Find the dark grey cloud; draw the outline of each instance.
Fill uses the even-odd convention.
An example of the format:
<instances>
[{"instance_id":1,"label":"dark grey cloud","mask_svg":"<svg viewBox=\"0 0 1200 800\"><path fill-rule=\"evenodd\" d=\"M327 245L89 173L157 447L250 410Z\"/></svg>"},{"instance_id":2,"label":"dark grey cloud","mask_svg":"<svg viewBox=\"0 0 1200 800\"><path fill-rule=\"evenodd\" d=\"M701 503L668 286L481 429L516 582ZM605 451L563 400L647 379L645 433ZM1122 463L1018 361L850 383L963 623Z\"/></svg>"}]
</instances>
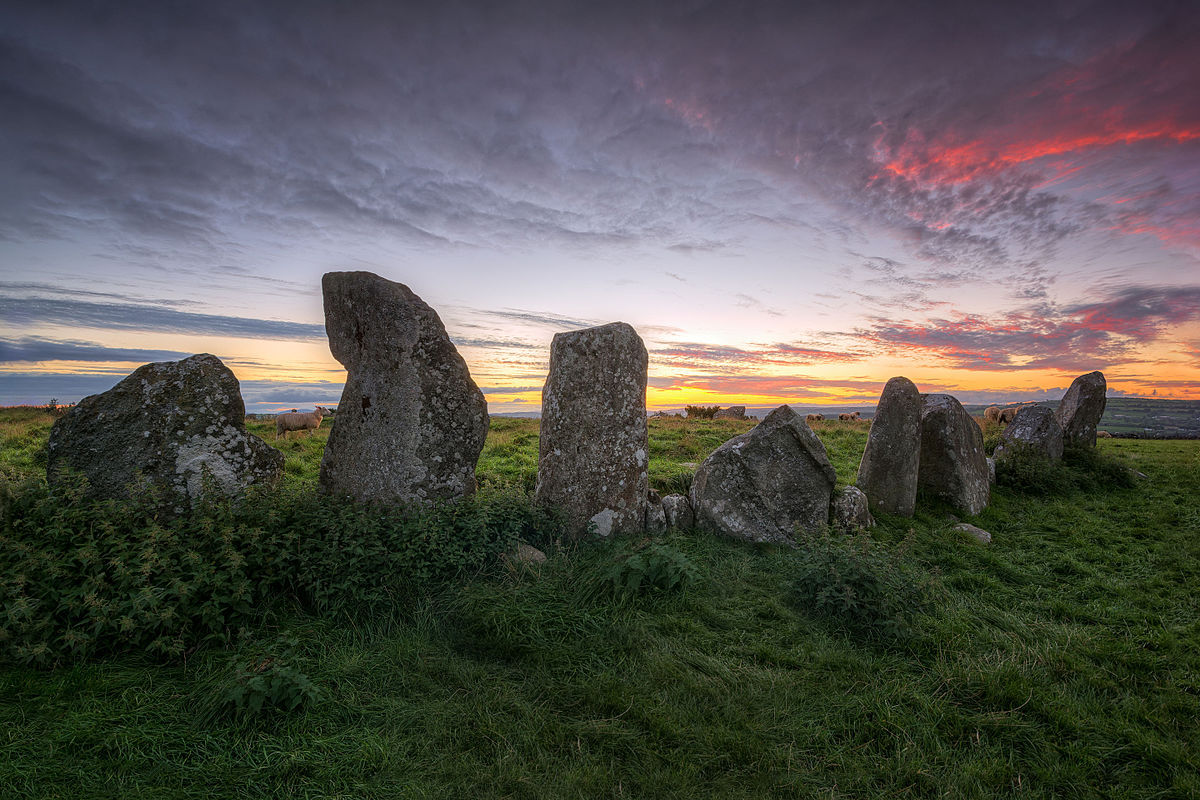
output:
<instances>
[{"instance_id":1,"label":"dark grey cloud","mask_svg":"<svg viewBox=\"0 0 1200 800\"><path fill-rule=\"evenodd\" d=\"M28 326L54 324L88 328L166 332L188 334L286 340L313 340L326 338L323 324L316 324L203 314L132 303L99 303L82 300L0 297L0 317L10 326Z\"/></svg>"},{"instance_id":2,"label":"dark grey cloud","mask_svg":"<svg viewBox=\"0 0 1200 800\"><path fill-rule=\"evenodd\" d=\"M174 351L108 347L95 342L72 340L58 340L33 337L18 339L0 339L0 363L44 362L50 361L115 362L134 362L143 363L176 360L188 357L193 354Z\"/></svg>"}]
</instances>

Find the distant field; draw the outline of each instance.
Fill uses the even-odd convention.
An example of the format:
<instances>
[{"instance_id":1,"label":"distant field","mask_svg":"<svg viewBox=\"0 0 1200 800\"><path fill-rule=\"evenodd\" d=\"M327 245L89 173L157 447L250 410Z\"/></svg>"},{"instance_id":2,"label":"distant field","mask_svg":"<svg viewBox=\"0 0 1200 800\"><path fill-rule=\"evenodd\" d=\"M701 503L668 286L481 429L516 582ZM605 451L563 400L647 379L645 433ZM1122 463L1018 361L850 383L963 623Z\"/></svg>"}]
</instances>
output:
<instances>
[{"instance_id":1,"label":"distant field","mask_svg":"<svg viewBox=\"0 0 1200 800\"><path fill-rule=\"evenodd\" d=\"M1119 437L1134 438L1194 439L1200 437L1200 401L1109 397L1099 428ZM985 405L970 405L965 407L974 414L982 414ZM1039 404L1052 408L1057 407L1057 402L1044 402Z\"/></svg>"},{"instance_id":2,"label":"distant field","mask_svg":"<svg viewBox=\"0 0 1200 800\"><path fill-rule=\"evenodd\" d=\"M1200 441L1101 440L1101 466L1136 469L1148 478L1113 482L1084 462L995 488L991 505L974 521L995 536L986 548L951 530L949 509L925 499L913 519L881 517L869 537L809 539L800 548L750 547L695 531L673 531L646 541L569 544L538 538L551 559L540 569L473 568L389 614L322 613L285 595L264 605L253 628L167 658L126 651L40 669L0 657L0 797L282 798L795 798L953 797L1200 798ZM494 418L478 471L485 520L526 501L536 477L538 421ZM249 427L286 454L283 500L235 537L236 518L218 512L212 522L227 538L216 568L219 578L239 563L238 541L263 543L273 524L310 500L328 428L276 443L269 421ZM703 456L754 422L650 420L651 482L660 491L684 491ZM6 503L41 480L49 415L0 411L0 498ZM337 581L368 588L391 580L402 589L414 576L382 570L375 537L390 521L359 514L323 556L335 563L371 551ZM266 672L308 682L315 697L296 711L220 714L223 693ZM58 519L68 528L12 539L12 514L0 514L0 589L27 584L43 537L104 537L109 520L73 532L69 505ZM638 553L665 553L695 576L682 588L614 596L608 576ZM833 421L814 424L844 484L852 481L870 426ZM824 613L800 598L815 559L832 558L821 582L845 605ZM146 552L132 548L114 569L155 571L166 538L165 522L152 523ZM863 628L864 613L892 607L904 627ZM328 519L349 511L310 503L305 521L332 531ZM300 524L281 557L292 558L316 529ZM59 575L65 581L96 558L86 547ZM16 619L23 611L0 601L0 611Z\"/></svg>"}]
</instances>

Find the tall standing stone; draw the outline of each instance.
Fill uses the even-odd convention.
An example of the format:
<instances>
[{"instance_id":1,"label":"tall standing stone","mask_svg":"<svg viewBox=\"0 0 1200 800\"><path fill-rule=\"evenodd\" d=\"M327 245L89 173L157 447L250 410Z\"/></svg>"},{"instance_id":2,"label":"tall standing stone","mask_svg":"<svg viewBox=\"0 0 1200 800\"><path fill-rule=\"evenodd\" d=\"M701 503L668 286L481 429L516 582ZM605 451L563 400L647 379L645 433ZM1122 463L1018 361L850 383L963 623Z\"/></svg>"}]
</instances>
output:
<instances>
[{"instance_id":1,"label":"tall standing stone","mask_svg":"<svg viewBox=\"0 0 1200 800\"><path fill-rule=\"evenodd\" d=\"M1106 406L1106 379L1102 372L1096 371L1075 378L1056 410L1057 419L1064 432L1064 440L1067 446L1076 445L1094 447L1096 440L1096 430Z\"/></svg>"},{"instance_id":2,"label":"tall standing stone","mask_svg":"<svg viewBox=\"0 0 1200 800\"><path fill-rule=\"evenodd\" d=\"M752 430L729 440L714 451L697 469L691 491L691 502L697 527L751 542L791 543L797 527L810 532L819 531L828 523L831 494L836 481L836 474L822 443L803 418L786 405L775 409Z\"/></svg>"},{"instance_id":3,"label":"tall standing stone","mask_svg":"<svg viewBox=\"0 0 1200 800\"><path fill-rule=\"evenodd\" d=\"M86 397L53 425L47 447L47 478L52 484L62 480L64 468L86 476L89 496L100 498L128 497L132 485L141 480L158 489L168 501L199 498L207 484L226 496L235 496L251 484L274 482L282 472L284 455L245 430L245 409L237 378L217 357L203 353L179 361L145 364L104 393Z\"/></svg>"},{"instance_id":4,"label":"tall standing stone","mask_svg":"<svg viewBox=\"0 0 1200 800\"><path fill-rule=\"evenodd\" d=\"M965 514L978 515L986 506L990 498L989 473L981 429L955 397L942 394L923 395L921 418L921 443L918 476L918 487L942 498Z\"/></svg>"},{"instance_id":5,"label":"tall standing stone","mask_svg":"<svg viewBox=\"0 0 1200 800\"><path fill-rule=\"evenodd\" d=\"M881 395L868 437L866 448L859 467L857 485L868 497L870 507L873 511L911 517L915 509L921 446L921 395L913 382L904 377L893 377L887 382Z\"/></svg>"},{"instance_id":6,"label":"tall standing stone","mask_svg":"<svg viewBox=\"0 0 1200 800\"><path fill-rule=\"evenodd\" d=\"M648 447L645 402L649 356L641 339L629 324L617 322L596 327L556 334L552 340L549 373L543 389L536 499L540 504L558 506L566 512L569 535L582 536L592 524L599 536L639 532L644 529L648 486Z\"/></svg>"},{"instance_id":7,"label":"tall standing stone","mask_svg":"<svg viewBox=\"0 0 1200 800\"><path fill-rule=\"evenodd\" d=\"M407 287L367 272L333 272L322 276L326 328L332 354L349 371L321 465L319 486L325 492L365 501L402 502L454 498L475 492L475 467L488 430L487 404L436 313Z\"/></svg>"},{"instance_id":8,"label":"tall standing stone","mask_svg":"<svg viewBox=\"0 0 1200 800\"><path fill-rule=\"evenodd\" d=\"M1030 450L1049 460L1058 460L1062 458L1064 447L1064 435L1054 410L1042 405L1029 405L1021 408L1002 434L994 453L995 460L1003 460L1011 457L1021 449Z\"/></svg>"}]
</instances>

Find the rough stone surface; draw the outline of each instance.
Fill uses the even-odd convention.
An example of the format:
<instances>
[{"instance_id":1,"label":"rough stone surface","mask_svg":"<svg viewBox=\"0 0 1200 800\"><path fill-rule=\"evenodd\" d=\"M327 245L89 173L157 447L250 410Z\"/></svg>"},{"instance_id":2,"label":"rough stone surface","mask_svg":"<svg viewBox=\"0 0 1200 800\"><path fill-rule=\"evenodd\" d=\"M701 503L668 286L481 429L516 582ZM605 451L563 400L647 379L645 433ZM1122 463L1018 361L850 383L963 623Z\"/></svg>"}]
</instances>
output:
<instances>
[{"instance_id":1,"label":"rough stone surface","mask_svg":"<svg viewBox=\"0 0 1200 800\"><path fill-rule=\"evenodd\" d=\"M325 492L365 501L406 502L458 497L475 492L475 467L488 431L487 404L435 311L407 287L367 272L332 272L322 278L326 327L332 354L349 371L321 465L319 486Z\"/></svg>"},{"instance_id":2,"label":"rough stone surface","mask_svg":"<svg viewBox=\"0 0 1200 800\"><path fill-rule=\"evenodd\" d=\"M1020 449L1028 449L1051 460L1058 460L1063 457L1064 435L1054 410L1041 405L1030 405L1022 408L1003 432L994 453L996 460L1002 460L1011 456Z\"/></svg>"},{"instance_id":3,"label":"rough stone surface","mask_svg":"<svg viewBox=\"0 0 1200 800\"><path fill-rule=\"evenodd\" d=\"M942 394L923 395L921 415L921 440L918 476L918 487L946 500L953 506L968 515L976 515L986 507L991 494L982 432L979 426L954 397Z\"/></svg>"},{"instance_id":4,"label":"rough stone surface","mask_svg":"<svg viewBox=\"0 0 1200 800\"><path fill-rule=\"evenodd\" d=\"M1097 435L1096 430L1106 406L1106 379L1102 372L1095 371L1076 378L1062 399L1055 413L1064 435L1064 441L1067 446L1076 445L1094 447Z\"/></svg>"},{"instance_id":5,"label":"rough stone surface","mask_svg":"<svg viewBox=\"0 0 1200 800\"><path fill-rule=\"evenodd\" d=\"M549 373L543 391L536 500L541 504L561 507L566 513L569 536L583 536L592 524L599 536L643 531L648 490L648 449L645 405L648 359L646 348L634 329L626 323L618 322L592 328L556 334L552 340Z\"/></svg>"},{"instance_id":6,"label":"rough stone surface","mask_svg":"<svg viewBox=\"0 0 1200 800\"><path fill-rule=\"evenodd\" d=\"M645 528L647 533L660 533L666 531L668 527L667 516L661 499L655 490L651 490L647 496Z\"/></svg>"},{"instance_id":7,"label":"rough stone surface","mask_svg":"<svg viewBox=\"0 0 1200 800\"><path fill-rule=\"evenodd\" d=\"M874 511L910 517L914 514L919 470L921 425L921 396L913 382L903 377L894 377L888 381L882 393L869 431L868 440L860 465L856 483L868 497L870 508Z\"/></svg>"},{"instance_id":8,"label":"rough stone surface","mask_svg":"<svg viewBox=\"0 0 1200 800\"><path fill-rule=\"evenodd\" d=\"M796 525L811 532L821 529L828 523L830 498L837 477L822 443L802 418L787 406L780 406L749 432L729 440L710 455L697 470L691 492L691 502L697 527L748 541L792 543Z\"/></svg>"},{"instance_id":9,"label":"rough stone surface","mask_svg":"<svg viewBox=\"0 0 1200 800\"><path fill-rule=\"evenodd\" d=\"M995 485L997 481L995 460L990 457L986 458L988 474L989 485Z\"/></svg>"},{"instance_id":10,"label":"rough stone surface","mask_svg":"<svg viewBox=\"0 0 1200 800\"><path fill-rule=\"evenodd\" d=\"M671 494L662 498L662 504L666 517L668 528L689 529L694 526L694 516L689 498L680 494Z\"/></svg>"},{"instance_id":11,"label":"rough stone surface","mask_svg":"<svg viewBox=\"0 0 1200 800\"><path fill-rule=\"evenodd\" d=\"M746 406L732 406L727 408L718 410L714 415L714 419L727 419L742 420L746 419L745 410Z\"/></svg>"},{"instance_id":12,"label":"rough stone surface","mask_svg":"<svg viewBox=\"0 0 1200 800\"><path fill-rule=\"evenodd\" d=\"M848 532L870 528L875 524L874 520L869 511L867 495L856 486L849 486L834 495L831 505L831 523L840 530Z\"/></svg>"},{"instance_id":13,"label":"rough stone surface","mask_svg":"<svg viewBox=\"0 0 1200 800\"><path fill-rule=\"evenodd\" d=\"M86 475L89 495L100 498L129 496L131 484L139 478L160 490L167 501L198 498L203 492L205 473L211 476L213 486L227 496L235 496L251 484L275 481L282 472L284 455L244 429L245 408L236 376L214 355L200 354L179 361L145 364L108 391L84 398L52 426L47 452L47 478L52 483L60 481L65 468Z\"/></svg>"},{"instance_id":14,"label":"rough stone surface","mask_svg":"<svg viewBox=\"0 0 1200 800\"><path fill-rule=\"evenodd\" d=\"M985 545L991 543L992 537L989 532L968 523L959 523L952 526L952 530L958 531L966 534L980 544Z\"/></svg>"}]
</instances>

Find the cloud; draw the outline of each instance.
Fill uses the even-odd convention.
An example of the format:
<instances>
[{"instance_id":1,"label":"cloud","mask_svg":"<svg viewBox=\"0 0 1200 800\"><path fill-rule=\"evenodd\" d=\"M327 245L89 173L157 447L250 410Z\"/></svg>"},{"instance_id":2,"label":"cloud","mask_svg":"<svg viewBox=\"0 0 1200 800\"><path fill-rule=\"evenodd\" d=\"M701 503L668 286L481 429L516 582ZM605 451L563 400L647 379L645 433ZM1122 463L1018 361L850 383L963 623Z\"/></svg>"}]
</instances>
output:
<instances>
[{"instance_id":1,"label":"cloud","mask_svg":"<svg viewBox=\"0 0 1200 800\"><path fill-rule=\"evenodd\" d=\"M524 386L510 387L500 386L498 387L481 387L481 392L486 395L493 394L519 394L537 392L542 392L543 386Z\"/></svg>"},{"instance_id":2,"label":"cloud","mask_svg":"<svg viewBox=\"0 0 1200 800\"><path fill-rule=\"evenodd\" d=\"M970 370L1058 369L1085 370L1135 360L1141 347L1166 333L1172 326L1200 318L1200 286L1177 287L1128 287L1117 291L1102 301L1059 308L1047 305L992 316L962 315L953 319L937 318L921 322L896 322L878 319L872 327L858 331L861 337L894 353L938 358L950 366Z\"/></svg>"},{"instance_id":3,"label":"cloud","mask_svg":"<svg viewBox=\"0 0 1200 800\"><path fill-rule=\"evenodd\" d=\"M25 327L50 324L87 328L168 332L186 334L284 340L319 340L325 338L325 325L194 313L134 303L99 303L81 300L0 297L0 315L8 325Z\"/></svg>"},{"instance_id":4,"label":"cloud","mask_svg":"<svg viewBox=\"0 0 1200 800\"><path fill-rule=\"evenodd\" d=\"M701 370L716 370L728 374L749 372L771 367L786 365L853 362L865 357L859 352L829 350L785 343L758 346L753 349L693 342L676 342L649 351L652 368L681 368Z\"/></svg>"},{"instance_id":5,"label":"cloud","mask_svg":"<svg viewBox=\"0 0 1200 800\"><path fill-rule=\"evenodd\" d=\"M142 363L177 360L188 357L193 354L174 351L106 347L98 343L85 341L44 339L35 337L27 337L19 339L0 339L0 363L42 362L51 361L116 362L131 362Z\"/></svg>"}]
</instances>

